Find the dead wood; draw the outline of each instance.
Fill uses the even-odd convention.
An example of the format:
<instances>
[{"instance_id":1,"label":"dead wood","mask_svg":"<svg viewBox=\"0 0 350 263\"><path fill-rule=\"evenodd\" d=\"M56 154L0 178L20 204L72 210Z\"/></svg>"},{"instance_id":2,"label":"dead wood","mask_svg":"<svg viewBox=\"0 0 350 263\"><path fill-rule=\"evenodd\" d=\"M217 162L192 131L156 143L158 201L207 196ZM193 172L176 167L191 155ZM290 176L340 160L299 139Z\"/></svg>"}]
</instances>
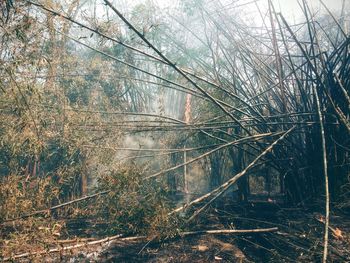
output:
<instances>
[{"instance_id":1,"label":"dead wood","mask_svg":"<svg viewBox=\"0 0 350 263\"><path fill-rule=\"evenodd\" d=\"M22 258L38 256L48 254L57 253L61 253L65 251L79 248L88 247L105 243L116 240L125 241L138 240L142 240L149 239L145 236L138 236L121 238L122 235L116 235L101 239L88 242L85 242L73 245L55 248L48 250L43 250L35 252L28 252L20 254L15 255L11 257L7 257L2 259L4 261L9 261L18 259ZM234 229L212 230L195 231L181 232L179 234L180 237L184 237L196 235L210 234L211 235L234 234L247 234L262 233L275 232L279 230L276 226L272 228L250 229ZM67 240L63 240L63 243L68 241ZM75 242L75 239L70 241Z\"/></svg>"},{"instance_id":2,"label":"dead wood","mask_svg":"<svg viewBox=\"0 0 350 263\"><path fill-rule=\"evenodd\" d=\"M210 234L214 235L227 234L242 234L261 233L274 232L278 231L278 228L276 227L272 227L274 228L270 228L250 229L235 229L215 230L211 230L195 231L181 232L179 235L182 237L194 235Z\"/></svg>"},{"instance_id":3,"label":"dead wood","mask_svg":"<svg viewBox=\"0 0 350 263\"><path fill-rule=\"evenodd\" d=\"M2 259L4 261L9 261L22 258L37 256L54 253L60 253L64 251L75 249L79 248L92 246L110 242L111 241L118 239L122 241L138 240L142 239L146 239L146 237L144 236L129 237L121 238L122 235L117 235L108 237L102 239L89 242L86 242L74 245L51 249L49 250L43 250L35 252L28 252L21 254L15 255L11 257L7 257Z\"/></svg>"}]
</instances>

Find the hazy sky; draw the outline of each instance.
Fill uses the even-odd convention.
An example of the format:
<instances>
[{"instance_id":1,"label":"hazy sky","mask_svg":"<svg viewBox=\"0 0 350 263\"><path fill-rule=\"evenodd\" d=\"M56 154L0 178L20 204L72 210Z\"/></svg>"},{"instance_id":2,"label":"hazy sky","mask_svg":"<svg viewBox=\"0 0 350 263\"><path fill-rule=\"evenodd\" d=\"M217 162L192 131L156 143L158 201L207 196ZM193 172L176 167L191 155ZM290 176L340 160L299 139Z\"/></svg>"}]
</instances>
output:
<instances>
[{"instance_id":1,"label":"hazy sky","mask_svg":"<svg viewBox=\"0 0 350 263\"><path fill-rule=\"evenodd\" d=\"M267 10L267 6L268 0L203 0L208 4L220 1L221 5L225 7L225 11L236 10L243 11L241 18L245 17L247 24L252 25L252 23L256 25L262 25L262 20L261 16L257 12L255 1L262 10ZM298 2L302 0L272 0L276 11L282 13L290 25L299 23L305 20ZM133 9L137 4L144 3L151 1L162 8L173 7L179 6L179 3L184 0L111 0L114 5L120 7L122 12L127 12ZM344 9L349 15L350 5L350 0L322 0L332 12L340 11L344 2ZM326 11L321 4L319 0L306 0L313 12L318 13L326 13ZM108 8L103 4L103 0L97 0L97 13L101 14L105 14ZM242 15L246 13L246 17Z\"/></svg>"},{"instance_id":2,"label":"hazy sky","mask_svg":"<svg viewBox=\"0 0 350 263\"><path fill-rule=\"evenodd\" d=\"M291 19L297 21L301 19L302 15L301 14L301 10L298 3L298 0L272 0L274 4L277 11L281 11L282 14L290 20ZM345 5L345 10L350 10L350 0L322 0L332 12L336 11L341 9L343 1ZM251 2L254 2L251 0L220 0L224 6L228 5L233 8L235 5L239 5ZM160 6L165 7L177 4L180 0L152 0ZM324 12L324 7L323 9L319 0L306 0L314 11L320 10ZM256 0L260 5L267 4L268 0ZM255 7L254 3L245 6L248 10ZM212 0L217 1L219 0Z\"/></svg>"},{"instance_id":3,"label":"hazy sky","mask_svg":"<svg viewBox=\"0 0 350 263\"><path fill-rule=\"evenodd\" d=\"M296 21L300 19L301 15L301 10L300 8L297 0L273 0L276 9L280 9L281 13L290 18L294 18ZM323 3L333 12L341 9L343 1L344 1L345 6L349 7L350 0L323 0ZM321 4L319 0L310 0L306 2L308 2L313 10L314 11L320 10L324 12L325 11Z\"/></svg>"}]
</instances>

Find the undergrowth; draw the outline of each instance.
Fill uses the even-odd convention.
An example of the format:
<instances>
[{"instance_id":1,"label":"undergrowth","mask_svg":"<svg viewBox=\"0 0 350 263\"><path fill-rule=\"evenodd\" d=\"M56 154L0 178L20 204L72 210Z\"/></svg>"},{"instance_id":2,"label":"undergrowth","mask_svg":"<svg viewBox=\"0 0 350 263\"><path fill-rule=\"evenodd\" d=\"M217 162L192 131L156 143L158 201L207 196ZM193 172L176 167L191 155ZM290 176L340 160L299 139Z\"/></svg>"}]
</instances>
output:
<instances>
[{"instance_id":1,"label":"undergrowth","mask_svg":"<svg viewBox=\"0 0 350 263\"><path fill-rule=\"evenodd\" d=\"M141 234L152 236L165 237L175 234L176 229L177 219L168 217L171 206L167 198L167 194L166 187L161 183L149 180L143 180L140 170L136 166L132 167L126 167L113 171L109 174L103 176L99 179L98 188L102 191L106 190L110 191L107 195L100 198L97 205L97 214L105 218L108 222L110 227L106 231L110 233Z\"/></svg>"}]
</instances>

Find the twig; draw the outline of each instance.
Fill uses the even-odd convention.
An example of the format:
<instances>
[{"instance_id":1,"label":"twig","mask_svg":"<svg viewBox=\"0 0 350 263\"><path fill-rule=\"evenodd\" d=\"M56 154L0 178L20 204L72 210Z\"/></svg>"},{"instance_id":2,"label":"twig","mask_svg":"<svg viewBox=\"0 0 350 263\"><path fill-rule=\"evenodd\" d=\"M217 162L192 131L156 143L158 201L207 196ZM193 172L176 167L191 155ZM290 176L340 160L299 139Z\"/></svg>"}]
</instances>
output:
<instances>
[{"instance_id":1,"label":"twig","mask_svg":"<svg viewBox=\"0 0 350 263\"><path fill-rule=\"evenodd\" d=\"M344 237L341 234L341 232L337 231L337 228L333 228L333 227L329 225L328 227L332 232L334 236L337 236L335 237L341 239ZM323 218L322 217L320 218L315 217L316 220L321 223L325 224L325 222Z\"/></svg>"},{"instance_id":2,"label":"twig","mask_svg":"<svg viewBox=\"0 0 350 263\"><path fill-rule=\"evenodd\" d=\"M97 239L93 238L76 238L74 239L59 240L55 241L60 244L78 243L85 242L94 241Z\"/></svg>"}]
</instances>

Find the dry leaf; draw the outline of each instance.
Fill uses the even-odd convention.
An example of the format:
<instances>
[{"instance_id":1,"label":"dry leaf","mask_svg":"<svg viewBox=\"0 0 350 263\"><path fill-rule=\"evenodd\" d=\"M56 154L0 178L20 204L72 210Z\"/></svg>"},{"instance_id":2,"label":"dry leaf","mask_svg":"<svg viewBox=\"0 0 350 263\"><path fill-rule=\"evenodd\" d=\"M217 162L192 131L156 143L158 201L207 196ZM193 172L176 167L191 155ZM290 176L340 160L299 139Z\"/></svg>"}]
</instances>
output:
<instances>
[{"instance_id":1,"label":"dry leaf","mask_svg":"<svg viewBox=\"0 0 350 263\"><path fill-rule=\"evenodd\" d=\"M339 228L335 228L335 230L333 230L333 234L336 239L343 239L344 237L343 238L342 232Z\"/></svg>"},{"instance_id":2,"label":"dry leaf","mask_svg":"<svg viewBox=\"0 0 350 263\"><path fill-rule=\"evenodd\" d=\"M53 232L52 235L58 237L60 237L61 236L59 232Z\"/></svg>"},{"instance_id":3,"label":"dry leaf","mask_svg":"<svg viewBox=\"0 0 350 263\"><path fill-rule=\"evenodd\" d=\"M203 252L209 250L209 248L207 246L203 245L199 245L196 247L198 251Z\"/></svg>"},{"instance_id":4,"label":"dry leaf","mask_svg":"<svg viewBox=\"0 0 350 263\"><path fill-rule=\"evenodd\" d=\"M325 220L323 216L320 216L318 219L320 222L325 223Z\"/></svg>"}]
</instances>

